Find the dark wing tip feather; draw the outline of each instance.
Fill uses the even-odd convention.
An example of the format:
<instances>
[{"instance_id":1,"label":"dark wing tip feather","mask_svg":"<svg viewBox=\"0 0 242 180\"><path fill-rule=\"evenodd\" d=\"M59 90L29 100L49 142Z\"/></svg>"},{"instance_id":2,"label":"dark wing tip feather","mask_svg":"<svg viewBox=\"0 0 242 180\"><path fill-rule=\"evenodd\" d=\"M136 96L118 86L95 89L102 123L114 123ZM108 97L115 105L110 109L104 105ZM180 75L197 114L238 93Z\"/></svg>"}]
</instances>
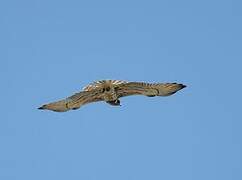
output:
<instances>
[{"instance_id":1,"label":"dark wing tip feather","mask_svg":"<svg viewBox=\"0 0 242 180\"><path fill-rule=\"evenodd\" d=\"M44 104L43 106L42 106L37 109L41 110L44 110L45 108Z\"/></svg>"},{"instance_id":2,"label":"dark wing tip feather","mask_svg":"<svg viewBox=\"0 0 242 180\"><path fill-rule=\"evenodd\" d=\"M181 88L182 89L187 87L187 86L183 84L179 84Z\"/></svg>"},{"instance_id":3,"label":"dark wing tip feather","mask_svg":"<svg viewBox=\"0 0 242 180\"><path fill-rule=\"evenodd\" d=\"M181 89L188 87L187 86L183 84L175 83L169 83L172 84L180 86ZM167 84L169 84L168 82Z\"/></svg>"}]
</instances>

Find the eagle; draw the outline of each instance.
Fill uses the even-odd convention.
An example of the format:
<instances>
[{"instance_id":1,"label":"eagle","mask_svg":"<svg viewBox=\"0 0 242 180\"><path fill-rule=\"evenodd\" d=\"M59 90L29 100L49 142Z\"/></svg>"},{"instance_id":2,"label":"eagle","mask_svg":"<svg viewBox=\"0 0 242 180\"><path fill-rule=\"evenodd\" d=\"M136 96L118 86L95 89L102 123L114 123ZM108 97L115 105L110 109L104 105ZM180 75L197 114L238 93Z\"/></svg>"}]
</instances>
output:
<instances>
[{"instance_id":1,"label":"eagle","mask_svg":"<svg viewBox=\"0 0 242 180\"><path fill-rule=\"evenodd\" d=\"M113 106L121 106L119 98L134 95L143 95L148 97L161 96L169 96L186 87L185 85L176 83L156 83L134 82L130 82L119 80L101 80L92 83L83 88L83 90L65 99L54 102L49 103L37 108L43 110L49 110L59 112L65 112L71 110L75 110L86 104L100 101L104 101L109 104Z\"/></svg>"}]
</instances>

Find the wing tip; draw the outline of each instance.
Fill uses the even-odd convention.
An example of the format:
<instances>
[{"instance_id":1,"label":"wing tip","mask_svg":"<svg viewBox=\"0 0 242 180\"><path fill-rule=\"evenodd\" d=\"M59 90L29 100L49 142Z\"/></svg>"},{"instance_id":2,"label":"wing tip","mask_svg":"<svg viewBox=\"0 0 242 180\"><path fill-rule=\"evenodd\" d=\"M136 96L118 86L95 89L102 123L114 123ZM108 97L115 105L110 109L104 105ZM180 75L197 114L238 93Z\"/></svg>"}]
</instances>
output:
<instances>
[{"instance_id":1,"label":"wing tip","mask_svg":"<svg viewBox=\"0 0 242 180\"><path fill-rule=\"evenodd\" d=\"M42 106L37 109L41 110L45 110L45 108L46 110L45 105Z\"/></svg>"},{"instance_id":2,"label":"wing tip","mask_svg":"<svg viewBox=\"0 0 242 180\"><path fill-rule=\"evenodd\" d=\"M67 104L62 105L64 104L57 104L60 102L53 102L55 103L51 103L43 105L42 106L37 108L37 109L42 110L48 110L58 112L65 112L69 110L71 110L65 105Z\"/></svg>"},{"instance_id":3,"label":"wing tip","mask_svg":"<svg viewBox=\"0 0 242 180\"><path fill-rule=\"evenodd\" d=\"M182 84L175 83L171 83L171 85L174 85L173 88L172 88L169 90L171 91L164 95L165 96L169 96L174 94L182 89L188 87L186 85Z\"/></svg>"},{"instance_id":4,"label":"wing tip","mask_svg":"<svg viewBox=\"0 0 242 180\"><path fill-rule=\"evenodd\" d=\"M179 84L181 88L182 89L187 87L187 86L183 84Z\"/></svg>"}]
</instances>

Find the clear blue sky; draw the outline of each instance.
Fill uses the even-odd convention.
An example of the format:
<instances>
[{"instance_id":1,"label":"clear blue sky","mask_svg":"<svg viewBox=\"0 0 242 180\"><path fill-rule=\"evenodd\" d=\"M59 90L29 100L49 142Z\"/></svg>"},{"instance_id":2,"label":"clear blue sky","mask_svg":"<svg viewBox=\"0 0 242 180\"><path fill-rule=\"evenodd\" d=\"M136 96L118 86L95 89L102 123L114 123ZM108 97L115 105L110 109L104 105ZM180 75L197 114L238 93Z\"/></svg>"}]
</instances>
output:
<instances>
[{"instance_id":1,"label":"clear blue sky","mask_svg":"<svg viewBox=\"0 0 242 180\"><path fill-rule=\"evenodd\" d=\"M68 1L46 0L12 0L0 2L0 50L1 109L0 132L0 180L7 180L81 180L191 180L242 180L242 118L241 114L242 72L242 2L233 0L214 0L194 1L190 0L152 1L112 1L102 0L84 1L72 0ZM120 79L132 81L165 82L177 82L187 84L187 88L170 97L150 98L139 96L129 97L121 99L123 107L112 107L104 103L89 104L76 111L58 113L36 110L40 105L72 95L88 83L100 79Z\"/></svg>"}]
</instances>

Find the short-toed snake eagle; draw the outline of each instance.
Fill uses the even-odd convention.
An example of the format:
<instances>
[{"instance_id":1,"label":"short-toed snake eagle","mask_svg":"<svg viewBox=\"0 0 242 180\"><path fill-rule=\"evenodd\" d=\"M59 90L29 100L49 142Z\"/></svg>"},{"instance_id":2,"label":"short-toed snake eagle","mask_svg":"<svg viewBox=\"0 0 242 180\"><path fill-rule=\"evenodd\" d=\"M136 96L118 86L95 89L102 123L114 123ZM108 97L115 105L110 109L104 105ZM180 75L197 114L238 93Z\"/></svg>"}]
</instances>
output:
<instances>
[{"instance_id":1,"label":"short-toed snake eagle","mask_svg":"<svg viewBox=\"0 0 242 180\"><path fill-rule=\"evenodd\" d=\"M186 87L186 86L182 84L172 83L155 83L133 82L129 82L117 80L103 80L97 81L92 83L85 87L84 87L82 91L71 96L63 100L58 101L43 105L38 109L50 110L58 112L64 112L70 110L75 110L86 104L99 101L104 101L111 105L120 106L120 102L119 98L126 96L135 95L144 95L149 97L160 96L169 96Z\"/></svg>"}]
</instances>

